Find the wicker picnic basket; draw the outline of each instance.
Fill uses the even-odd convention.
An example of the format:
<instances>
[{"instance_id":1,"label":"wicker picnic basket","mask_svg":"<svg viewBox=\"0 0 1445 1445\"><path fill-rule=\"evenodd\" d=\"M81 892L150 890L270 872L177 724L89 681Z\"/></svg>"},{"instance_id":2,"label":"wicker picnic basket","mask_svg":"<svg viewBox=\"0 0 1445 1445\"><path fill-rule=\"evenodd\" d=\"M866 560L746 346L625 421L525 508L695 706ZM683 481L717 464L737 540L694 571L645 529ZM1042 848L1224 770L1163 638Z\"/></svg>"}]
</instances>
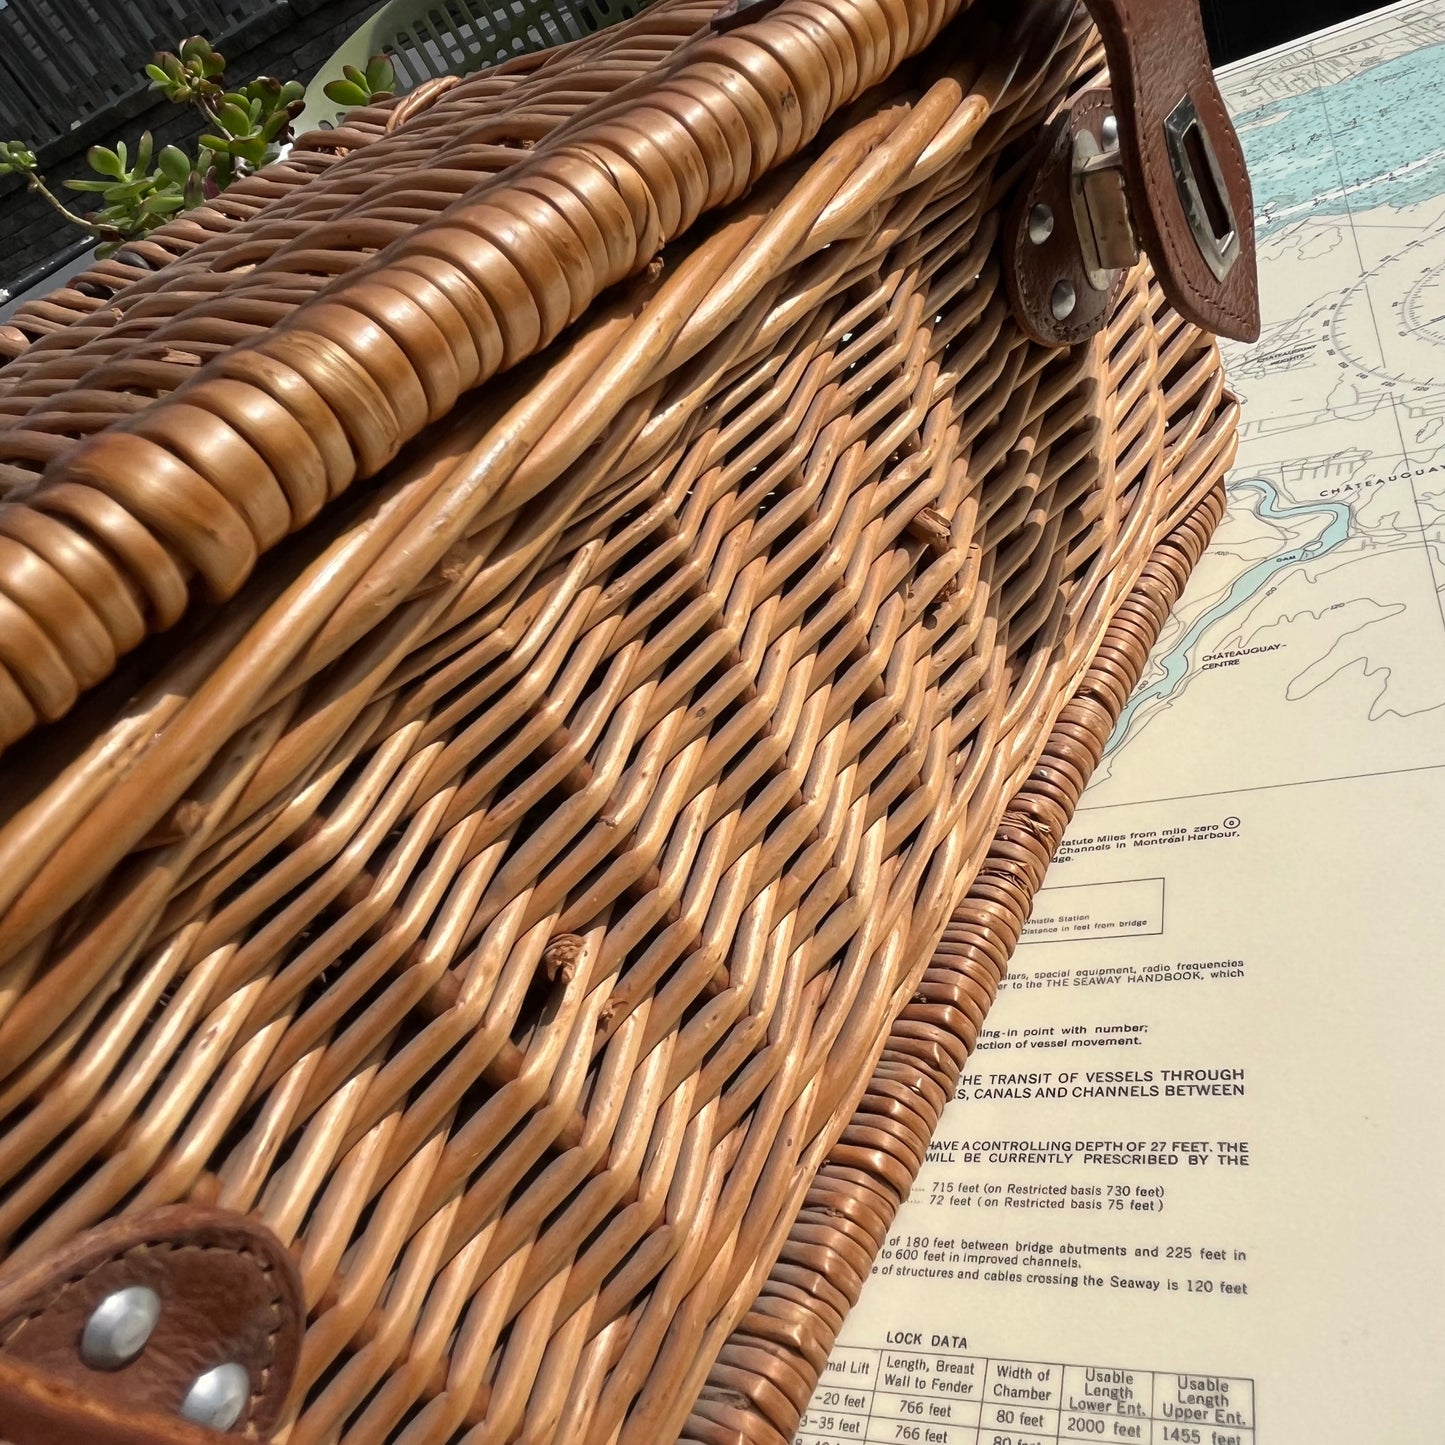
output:
<instances>
[{"instance_id":1,"label":"wicker picnic basket","mask_svg":"<svg viewBox=\"0 0 1445 1445\"><path fill-rule=\"evenodd\" d=\"M0 336L0 770L0 1438L18 1445L200 1444L216 1432L278 1442L786 1441L952 1093L1062 831L1169 610L1219 517L1237 421L1212 334L1257 326L1248 186L1190 3L916 0L667 1L590 39L369 110L22 312Z\"/></svg>"}]
</instances>

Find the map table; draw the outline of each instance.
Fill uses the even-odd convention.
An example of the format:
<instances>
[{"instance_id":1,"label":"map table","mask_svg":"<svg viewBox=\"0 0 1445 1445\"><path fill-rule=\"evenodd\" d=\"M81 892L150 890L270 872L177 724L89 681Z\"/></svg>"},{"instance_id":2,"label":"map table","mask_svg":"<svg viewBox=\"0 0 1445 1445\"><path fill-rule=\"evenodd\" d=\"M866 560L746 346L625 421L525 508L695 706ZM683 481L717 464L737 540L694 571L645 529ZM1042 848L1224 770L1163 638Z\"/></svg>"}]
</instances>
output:
<instances>
[{"instance_id":1,"label":"map table","mask_svg":"<svg viewBox=\"0 0 1445 1445\"><path fill-rule=\"evenodd\" d=\"M977 1355L894 1346L881 1348L847 1347L835 1350L796 1436L796 1445L834 1445L851 1440L877 1445L1061 1445L1104 1441L1137 1442L1141 1445L1254 1445L1254 1381L1204 1373L1169 1373L1129 1368L993 1359Z\"/></svg>"}]
</instances>

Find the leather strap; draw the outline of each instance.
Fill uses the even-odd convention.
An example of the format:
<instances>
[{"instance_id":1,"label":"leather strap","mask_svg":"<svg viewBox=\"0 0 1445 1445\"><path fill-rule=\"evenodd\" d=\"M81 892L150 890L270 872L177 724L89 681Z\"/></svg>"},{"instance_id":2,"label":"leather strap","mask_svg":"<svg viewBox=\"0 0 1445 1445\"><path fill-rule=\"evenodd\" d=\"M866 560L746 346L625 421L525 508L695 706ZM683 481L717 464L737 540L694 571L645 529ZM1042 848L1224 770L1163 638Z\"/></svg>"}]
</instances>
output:
<instances>
[{"instance_id":1,"label":"leather strap","mask_svg":"<svg viewBox=\"0 0 1445 1445\"><path fill-rule=\"evenodd\" d=\"M1251 341L1259 334L1259 310L1252 196L1241 146L1212 75L1196 0L1086 0L1105 40L1114 88L1078 94L1047 126L1004 222L1005 273L1017 320L1028 335L1047 345L1073 345L1095 334L1106 321L1120 279L1144 248L1167 297L1182 316L1220 335ZM1074 8L1074 0L1026 0L1014 32L1061 31ZM1110 254L1121 256L1101 266L1099 221L1105 222ZM1089 241L1081 235L1080 210L1088 214Z\"/></svg>"},{"instance_id":2,"label":"leather strap","mask_svg":"<svg viewBox=\"0 0 1445 1445\"><path fill-rule=\"evenodd\" d=\"M178 1416L164 1416L149 1412L122 1413L73 1382L18 1364L0 1353L0 1439L7 1445L215 1445L226 1437L187 1423Z\"/></svg>"},{"instance_id":3,"label":"leather strap","mask_svg":"<svg viewBox=\"0 0 1445 1445\"><path fill-rule=\"evenodd\" d=\"M0 1284L0 1438L12 1445L205 1445L223 1438L267 1440L282 1417L299 1360L304 1311L297 1267L275 1236L253 1220L228 1212L176 1205L144 1216L110 1221ZM122 1361L98 1359L86 1330L102 1305L127 1291L151 1291L158 1306L149 1330L114 1336L132 1341ZM220 1367L245 1370L240 1411L222 1435L182 1418L182 1405L201 1378Z\"/></svg>"},{"instance_id":4,"label":"leather strap","mask_svg":"<svg viewBox=\"0 0 1445 1445\"><path fill-rule=\"evenodd\" d=\"M1253 202L1243 149L1214 78L1197 0L1086 0L1105 44L1117 110L1121 150L1135 225L1170 303L1187 319L1217 334L1243 340L1257 339L1260 325ZM1184 193L1176 182L1169 127L1187 100L1214 152L1233 215L1239 256L1224 278L1217 278L1195 239Z\"/></svg>"}]
</instances>

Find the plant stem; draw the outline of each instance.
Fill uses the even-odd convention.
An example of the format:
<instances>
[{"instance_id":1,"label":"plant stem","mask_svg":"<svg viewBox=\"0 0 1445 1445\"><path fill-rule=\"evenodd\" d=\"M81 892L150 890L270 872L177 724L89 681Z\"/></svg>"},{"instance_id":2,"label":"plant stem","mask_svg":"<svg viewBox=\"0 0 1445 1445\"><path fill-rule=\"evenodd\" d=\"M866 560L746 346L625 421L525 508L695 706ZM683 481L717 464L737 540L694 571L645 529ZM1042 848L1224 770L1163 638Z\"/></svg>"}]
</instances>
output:
<instances>
[{"instance_id":1,"label":"plant stem","mask_svg":"<svg viewBox=\"0 0 1445 1445\"><path fill-rule=\"evenodd\" d=\"M100 236L101 232L89 219L79 215L68 208L49 188L38 173L34 170L26 172L29 186L40 195L67 221L94 236Z\"/></svg>"},{"instance_id":2,"label":"plant stem","mask_svg":"<svg viewBox=\"0 0 1445 1445\"><path fill-rule=\"evenodd\" d=\"M214 128L217 133L224 134L224 129L217 113L212 110L205 96L198 93L195 97L195 103L205 120Z\"/></svg>"}]
</instances>

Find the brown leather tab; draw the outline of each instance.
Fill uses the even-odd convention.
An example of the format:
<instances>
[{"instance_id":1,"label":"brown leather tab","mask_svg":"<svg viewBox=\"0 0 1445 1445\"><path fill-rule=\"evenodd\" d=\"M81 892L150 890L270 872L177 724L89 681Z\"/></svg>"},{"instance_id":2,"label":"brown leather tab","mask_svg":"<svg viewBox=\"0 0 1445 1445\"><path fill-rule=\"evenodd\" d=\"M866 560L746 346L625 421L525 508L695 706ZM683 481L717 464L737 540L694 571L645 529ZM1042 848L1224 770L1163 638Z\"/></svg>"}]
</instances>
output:
<instances>
[{"instance_id":1,"label":"brown leather tab","mask_svg":"<svg viewBox=\"0 0 1445 1445\"><path fill-rule=\"evenodd\" d=\"M1094 287L1085 266L1072 193L1071 171L1076 137L1085 131L1102 143L1104 121L1115 109L1108 89L1087 92L1053 121L1040 145L1038 157L1029 169L1030 180L1013 198L1004 226L1005 279L1017 321L1032 339L1051 346L1074 345L1094 335L1102 327L1124 282L1125 272L1117 271L1104 289ZM1069 309L1055 304L1061 293Z\"/></svg>"},{"instance_id":2,"label":"brown leather tab","mask_svg":"<svg viewBox=\"0 0 1445 1445\"><path fill-rule=\"evenodd\" d=\"M1135 225L1167 296L1181 315L1210 331L1244 341L1258 338L1260 322L1252 192L1241 144L1214 79L1197 0L1086 0L1103 37L1117 106L1121 148ZM1232 216L1239 252L1223 277L1217 276L1190 223L1191 203L1204 230L1220 235L1225 228L1225 213L1211 192L1211 148ZM1181 167L1196 182L1196 197L1190 196L1189 176L1179 176Z\"/></svg>"},{"instance_id":3,"label":"brown leather tab","mask_svg":"<svg viewBox=\"0 0 1445 1445\"><path fill-rule=\"evenodd\" d=\"M299 1358L304 1309L296 1266L275 1236L257 1222L232 1213L178 1205L139 1218L112 1220L14 1278L0 1280L0 1436L14 1445L122 1445L146 1439L188 1445L220 1438L267 1439L282 1416ZM88 1341L87 1328L102 1303L134 1289L152 1291L160 1304L148 1334L122 1361L104 1361ZM248 1386L244 1406L223 1437L183 1420L181 1406L199 1379L221 1366L241 1366Z\"/></svg>"},{"instance_id":4,"label":"brown leather tab","mask_svg":"<svg viewBox=\"0 0 1445 1445\"><path fill-rule=\"evenodd\" d=\"M122 1411L96 1398L74 1383L13 1362L0 1353L0 1440L6 1445L213 1445L227 1437L188 1423L176 1416L167 1417L150 1412Z\"/></svg>"}]
</instances>

